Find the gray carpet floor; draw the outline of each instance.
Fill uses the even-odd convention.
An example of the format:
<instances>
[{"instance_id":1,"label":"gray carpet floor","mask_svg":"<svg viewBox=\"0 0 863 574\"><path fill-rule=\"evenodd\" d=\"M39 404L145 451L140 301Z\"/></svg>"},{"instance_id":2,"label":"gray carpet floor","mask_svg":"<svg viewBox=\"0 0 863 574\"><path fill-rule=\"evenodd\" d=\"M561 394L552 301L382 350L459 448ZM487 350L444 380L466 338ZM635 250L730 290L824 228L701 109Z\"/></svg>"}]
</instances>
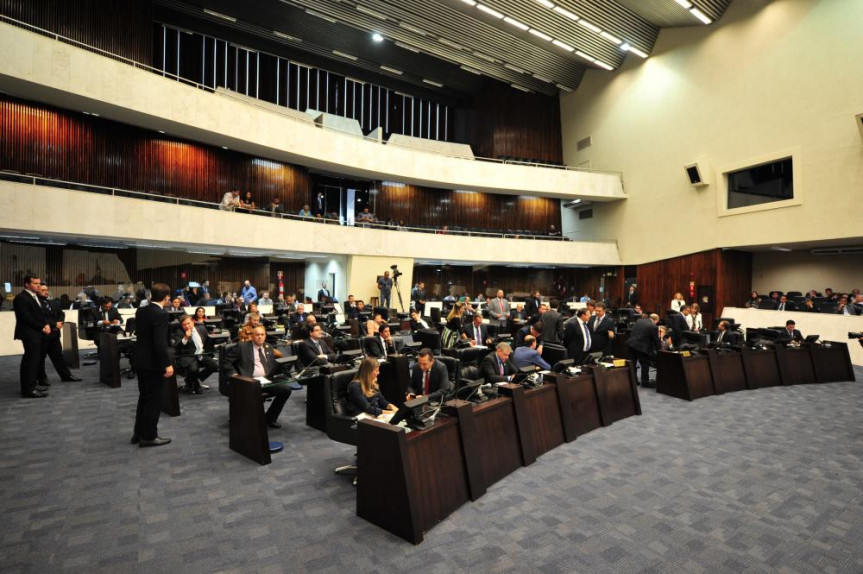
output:
<instances>
[{"instance_id":1,"label":"gray carpet floor","mask_svg":"<svg viewBox=\"0 0 863 574\"><path fill-rule=\"evenodd\" d=\"M561 446L497 483L480 500L465 505L426 535L425 542L416 547L355 516L355 491L348 477L334 475L333 468L352 460L353 450L304 425L304 391L293 394L282 416L283 428L269 434L287 447L263 468L228 449L227 402L215 389L201 396L181 396L182 417L162 417L159 433L175 441L164 448L140 449L129 445L137 394L135 381L124 380L121 390L99 385L96 367L82 367L83 383L59 383L50 365L51 398L35 400L18 399L18 357L3 357L0 368L0 572L184 572L405 572L622 573L699 572L861 573L863 565L863 369L857 368L857 382L764 389L687 402L641 390L643 416L630 418Z\"/></svg>"}]
</instances>

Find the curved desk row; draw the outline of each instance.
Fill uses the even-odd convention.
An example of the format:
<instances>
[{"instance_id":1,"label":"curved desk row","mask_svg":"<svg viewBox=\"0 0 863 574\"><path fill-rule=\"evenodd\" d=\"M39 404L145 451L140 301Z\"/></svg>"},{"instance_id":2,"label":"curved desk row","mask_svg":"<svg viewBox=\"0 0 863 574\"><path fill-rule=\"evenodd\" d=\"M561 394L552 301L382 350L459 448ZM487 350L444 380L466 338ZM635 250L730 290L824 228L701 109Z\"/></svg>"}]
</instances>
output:
<instances>
[{"instance_id":1,"label":"curved desk row","mask_svg":"<svg viewBox=\"0 0 863 574\"><path fill-rule=\"evenodd\" d=\"M631 367L609 368L598 367L572 377L561 375L547 376L544 386L530 389L510 384L499 387L500 397L478 405L460 400L449 401L442 410L447 416L440 417L431 429L406 433L402 428L367 419L358 422L358 458L357 515L415 544L422 542L424 533L468 501L480 498L491 485L523 466L529 466L541 455L592 430L629 416L642 414Z\"/></svg>"}]
</instances>

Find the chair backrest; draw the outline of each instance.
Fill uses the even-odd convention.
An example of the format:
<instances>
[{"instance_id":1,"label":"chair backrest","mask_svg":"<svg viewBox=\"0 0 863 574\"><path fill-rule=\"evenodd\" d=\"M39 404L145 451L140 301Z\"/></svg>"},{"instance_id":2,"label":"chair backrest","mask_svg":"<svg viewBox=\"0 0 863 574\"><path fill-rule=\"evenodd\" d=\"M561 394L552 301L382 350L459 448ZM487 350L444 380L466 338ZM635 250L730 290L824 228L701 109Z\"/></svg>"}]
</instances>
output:
<instances>
[{"instance_id":1,"label":"chair backrest","mask_svg":"<svg viewBox=\"0 0 863 574\"><path fill-rule=\"evenodd\" d=\"M382 354L376 340L376 336L365 336L360 341L360 347L364 355L368 357L382 358Z\"/></svg>"},{"instance_id":2,"label":"chair backrest","mask_svg":"<svg viewBox=\"0 0 863 574\"><path fill-rule=\"evenodd\" d=\"M434 324L439 324L442 318L441 311L438 307L430 307L429 310L430 316Z\"/></svg>"},{"instance_id":3,"label":"chair backrest","mask_svg":"<svg viewBox=\"0 0 863 574\"><path fill-rule=\"evenodd\" d=\"M435 357L435 361L441 361L447 368L450 380L456 388L458 388L460 371L460 363L458 359L446 356Z\"/></svg>"},{"instance_id":4,"label":"chair backrest","mask_svg":"<svg viewBox=\"0 0 863 574\"><path fill-rule=\"evenodd\" d=\"M550 343L544 343L543 345L542 358L551 365L554 365L560 361L567 359L568 355L567 349L561 345Z\"/></svg>"},{"instance_id":5,"label":"chair backrest","mask_svg":"<svg viewBox=\"0 0 863 574\"><path fill-rule=\"evenodd\" d=\"M468 348L456 349L456 356L459 360L462 366L467 366L469 365L478 366L481 361L493 350L491 347L466 347Z\"/></svg>"},{"instance_id":6,"label":"chair backrest","mask_svg":"<svg viewBox=\"0 0 863 574\"><path fill-rule=\"evenodd\" d=\"M429 348L436 354L440 353L441 347L441 335L436 329L419 329L415 335L415 340L419 340L423 348Z\"/></svg>"},{"instance_id":7,"label":"chair backrest","mask_svg":"<svg viewBox=\"0 0 863 574\"><path fill-rule=\"evenodd\" d=\"M225 396L230 396L230 392L229 388L230 382L230 378L227 373L223 368L223 365L227 351L237 345L236 343L228 343L218 347L219 380L218 378L219 392Z\"/></svg>"},{"instance_id":8,"label":"chair backrest","mask_svg":"<svg viewBox=\"0 0 863 574\"><path fill-rule=\"evenodd\" d=\"M325 404L331 409L331 413L336 415L347 416L347 386L353 379L357 373L357 369L351 369L338 372L330 376L329 384L330 390L330 401Z\"/></svg>"},{"instance_id":9,"label":"chair backrest","mask_svg":"<svg viewBox=\"0 0 863 574\"><path fill-rule=\"evenodd\" d=\"M332 440L346 444L357 445L357 433L353 418L346 415L347 409L347 386L353 379L357 371L352 369L326 376L323 382L326 429L328 437Z\"/></svg>"}]
</instances>

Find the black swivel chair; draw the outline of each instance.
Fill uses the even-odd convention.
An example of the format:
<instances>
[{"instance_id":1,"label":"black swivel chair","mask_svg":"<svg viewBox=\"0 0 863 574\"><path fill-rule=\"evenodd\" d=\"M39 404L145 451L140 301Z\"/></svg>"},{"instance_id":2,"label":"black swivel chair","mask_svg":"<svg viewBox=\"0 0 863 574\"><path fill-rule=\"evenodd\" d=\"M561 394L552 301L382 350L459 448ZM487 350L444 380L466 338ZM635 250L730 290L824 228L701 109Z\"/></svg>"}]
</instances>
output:
<instances>
[{"instance_id":1,"label":"black swivel chair","mask_svg":"<svg viewBox=\"0 0 863 574\"><path fill-rule=\"evenodd\" d=\"M459 389L460 375L460 363L458 359L447 356L437 356L434 360L440 361L447 367L449 378L455 389Z\"/></svg>"},{"instance_id":2,"label":"black swivel chair","mask_svg":"<svg viewBox=\"0 0 863 574\"><path fill-rule=\"evenodd\" d=\"M347 386L353 379L357 372L356 370L345 370L328 377L324 380L324 396L326 431L329 438L334 441L355 446L357 445L357 423L355 418L347 415ZM335 469L336 474L348 474L357 475L357 465L343 465ZM353 483L356 484L356 477Z\"/></svg>"},{"instance_id":3,"label":"black swivel chair","mask_svg":"<svg viewBox=\"0 0 863 574\"><path fill-rule=\"evenodd\" d=\"M414 339L419 340L422 348L430 348L434 354L437 355L441 353L441 334L435 329L421 329L416 332Z\"/></svg>"},{"instance_id":4,"label":"black swivel chair","mask_svg":"<svg viewBox=\"0 0 863 574\"><path fill-rule=\"evenodd\" d=\"M543 343L542 357L548 364L553 366L559 362L568 358L568 353L566 347L557 344L549 343Z\"/></svg>"},{"instance_id":5,"label":"black swivel chair","mask_svg":"<svg viewBox=\"0 0 863 574\"><path fill-rule=\"evenodd\" d=\"M383 357L375 336L365 336L360 341L360 348L364 356L369 357L373 357L381 360Z\"/></svg>"}]
</instances>

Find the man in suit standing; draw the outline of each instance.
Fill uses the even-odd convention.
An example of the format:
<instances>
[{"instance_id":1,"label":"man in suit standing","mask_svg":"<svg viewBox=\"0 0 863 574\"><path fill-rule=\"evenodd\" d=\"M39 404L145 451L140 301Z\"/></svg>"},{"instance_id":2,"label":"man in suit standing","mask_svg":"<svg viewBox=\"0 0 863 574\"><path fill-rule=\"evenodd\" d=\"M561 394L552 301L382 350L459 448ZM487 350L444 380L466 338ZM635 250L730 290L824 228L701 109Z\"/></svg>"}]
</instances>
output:
<instances>
[{"instance_id":1,"label":"man in suit standing","mask_svg":"<svg viewBox=\"0 0 863 574\"><path fill-rule=\"evenodd\" d=\"M309 334L309 338L300 342L298 346L298 351L300 363L305 367L309 366L317 360L319 366L327 362L334 362L336 359L336 355L333 350L329 348L324 339L324 333L321 325L316 323L310 326Z\"/></svg>"},{"instance_id":2,"label":"man in suit standing","mask_svg":"<svg viewBox=\"0 0 863 574\"><path fill-rule=\"evenodd\" d=\"M639 301L639 296L635 285L630 285L625 304L626 307L634 307Z\"/></svg>"},{"instance_id":3,"label":"man in suit standing","mask_svg":"<svg viewBox=\"0 0 863 574\"><path fill-rule=\"evenodd\" d=\"M591 352L602 352L604 356L611 354L611 345L615 335L615 323L606 313L607 309L605 303L601 302L596 302L596 314L590 318L588 325L591 335Z\"/></svg>"},{"instance_id":4,"label":"man in suit standing","mask_svg":"<svg viewBox=\"0 0 863 574\"><path fill-rule=\"evenodd\" d=\"M48 285L42 282L40 301L44 309L45 315L51 327L51 333L44 341L40 363L39 382L43 385L47 385L47 375L45 369L45 358L50 356L53 366L64 382L78 382L83 380L73 375L64 361L60 339L62 327L65 320L65 314L60 305L59 301L50 298Z\"/></svg>"},{"instance_id":5,"label":"man in suit standing","mask_svg":"<svg viewBox=\"0 0 863 574\"><path fill-rule=\"evenodd\" d=\"M187 315L180 320L182 335L175 345L177 366L185 372L185 391L197 394L203 394L201 382L214 373L218 371L218 364L212 357L204 355L209 337L205 326L201 324L196 324L191 316Z\"/></svg>"},{"instance_id":6,"label":"man in suit standing","mask_svg":"<svg viewBox=\"0 0 863 574\"><path fill-rule=\"evenodd\" d=\"M421 316L424 314L426 298L425 286L424 282L419 281L412 291L411 298L414 303L414 308Z\"/></svg>"},{"instance_id":7,"label":"man in suit standing","mask_svg":"<svg viewBox=\"0 0 863 574\"><path fill-rule=\"evenodd\" d=\"M488 346L492 344L493 340L489 335L488 327L483 324L483 317L479 314L475 314L471 323L463 328L461 335L462 340L470 342L470 346Z\"/></svg>"},{"instance_id":8,"label":"man in suit standing","mask_svg":"<svg viewBox=\"0 0 863 574\"><path fill-rule=\"evenodd\" d=\"M683 332L689 330L689 327L686 318L690 313L691 309L690 305L683 305L678 313L669 314L666 318L667 323L671 330L665 337L670 339L673 346L678 347L683 341Z\"/></svg>"},{"instance_id":9,"label":"man in suit standing","mask_svg":"<svg viewBox=\"0 0 863 574\"><path fill-rule=\"evenodd\" d=\"M660 351L661 344L657 327L659 316L652 313L648 318L641 318L636 321L631 330L626 344L629 348L631 360L637 363L641 371L640 379L642 388L654 388L649 379L649 372L651 357Z\"/></svg>"},{"instance_id":10,"label":"man in suit standing","mask_svg":"<svg viewBox=\"0 0 863 574\"><path fill-rule=\"evenodd\" d=\"M567 350L567 356L577 364L581 363L590 351L592 342L587 323L590 318L590 311L586 308L581 308L576 311L576 316L566 322L564 329L563 343Z\"/></svg>"},{"instance_id":11,"label":"man in suit standing","mask_svg":"<svg viewBox=\"0 0 863 574\"><path fill-rule=\"evenodd\" d=\"M14 338L22 342L24 349L20 367L20 381L22 397L27 398L46 398L49 394L44 390L37 389L37 383L42 357L42 349L47 337L51 334L51 326L38 296L41 289L41 281L39 277L28 276L24 277L24 289L13 299L13 307L15 314L16 322Z\"/></svg>"},{"instance_id":12,"label":"man in suit standing","mask_svg":"<svg viewBox=\"0 0 863 574\"><path fill-rule=\"evenodd\" d=\"M169 316L164 307L169 304L171 291L170 287L163 283L155 283L151 289L151 303L141 308L136 312L136 340L134 348L133 361L138 380L139 395L134 430L131 442L142 447L161 446L171 442L171 438L162 438L158 436L157 428L160 415L163 391L167 381L174 373L169 354Z\"/></svg>"},{"instance_id":13,"label":"man in suit standing","mask_svg":"<svg viewBox=\"0 0 863 574\"><path fill-rule=\"evenodd\" d=\"M425 348L419 351L416 365L411 374L411 378L408 388L408 400L424 395L428 397L429 401L442 402L444 398L453 391L453 385L449 378L448 370L442 362L435 360L431 349Z\"/></svg>"},{"instance_id":14,"label":"man in suit standing","mask_svg":"<svg viewBox=\"0 0 863 574\"><path fill-rule=\"evenodd\" d=\"M518 367L511 359L512 349L508 343L502 342L496 346L495 353L490 353L485 356L480 364L480 369L486 384L490 384L500 382L509 382L518 371ZM532 338L531 344L535 343L535 339Z\"/></svg>"},{"instance_id":15,"label":"man in suit standing","mask_svg":"<svg viewBox=\"0 0 863 574\"><path fill-rule=\"evenodd\" d=\"M332 296L329 290L328 290L326 282L323 282L321 288L318 292L317 297L318 302L324 303L324 304L332 302Z\"/></svg>"},{"instance_id":16,"label":"man in suit standing","mask_svg":"<svg viewBox=\"0 0 863 574\"><path fill-rule=\"evenodd\" d=\"M529 321L533 321L534 317L538 315L541 302L540 292L538 290L534 290L529 298L526 300L524 309Z\"/></svg>"},{"instance_id":17,"label":"man in suit standing","mask_svg":"<svg viewBox=\"0 0 863 574\"><path fill-rule=\"evenodd\" d=\"M390 277L389 271L385 271L383 276L377 280L377 287L380 293L380 298L379 302L380 306L389 309L391 301L391 292L393 285L393 281Z\"/></svg>"},{"instance_id":18,"label":"man in suit standing","mask_svg":"<svg viewBox=\"0 0 863 574\"><path fill-rule=\"evenodd\" d=\"M252 333L252 340L237 344L229 348L225 354L222 366L228 377L238 374L245 377L256 378L262 377L271 380L279 368L272 346L266 343L266 329L262 326L257 326ZM289 386L284 384L275 384L262 391L265 397L274 396L273 400L265 415L268 426L276 429L281 428L278 418L292 392Z\"/></svg>"},{"instance_id":19,"label":"man in suit standing","mask_svg":"<svg viewBox=\"0 0 863 574\"><path fill-rule=\"evenodd\" d=\"M500 321L502 325L509 319L510 311L511 310L509 301L504 296L504 290L498 290L495 298L491 299L488 305L489 312L491 313L493 319Z\"/></svg>"},{"instance_id":20,"label":"man in suit standing","mask_svg":"<svg viewBox=\"0 0 863 574\"><path fill-rule=\"evenodd\" d=\"M563 319L558 309L559 304L557 300L552 300L550 305L545 303L540 304L540 315L538 320L542 325L543 342L546 343L560 344L563 331Z\"/></svg>"}]
</instances>

